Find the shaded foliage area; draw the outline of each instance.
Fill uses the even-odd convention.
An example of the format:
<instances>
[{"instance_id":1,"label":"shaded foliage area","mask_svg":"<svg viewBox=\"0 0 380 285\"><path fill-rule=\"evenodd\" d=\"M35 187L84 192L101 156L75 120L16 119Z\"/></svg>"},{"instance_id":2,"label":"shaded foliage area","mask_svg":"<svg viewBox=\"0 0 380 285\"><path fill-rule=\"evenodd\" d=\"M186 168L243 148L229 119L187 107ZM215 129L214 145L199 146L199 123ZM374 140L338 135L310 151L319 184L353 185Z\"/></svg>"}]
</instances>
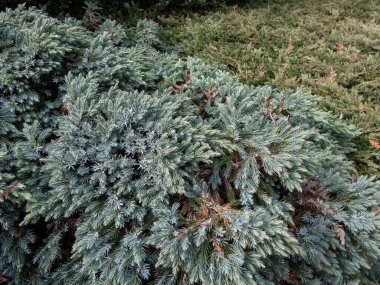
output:
<instances>
[{"instance_id":1,"label":"shaded foliage area","mask_svg":"<svg viewBox=\"0 0 380 285\"><path fill-rule=\"evenodd\" d=\"M132 17L137 15L141 18L143 15L143 11L155 13L160 12L169 12L179 8L186 11L196 11L213 9L228 4L243 4L250 1L244 0L213 0L209 1L203 0L140 0L138 1L124 0L44 0L0 0L0 10L4 10L6 8L16 8L19 4L24 4L29 7L33 6L45 9L51 16L59 16L68 15L80 18L86 13L86 8L96 8L102 11L103 16L118 18L123 21L130 22Z\"/></svg>"}]
</instances>

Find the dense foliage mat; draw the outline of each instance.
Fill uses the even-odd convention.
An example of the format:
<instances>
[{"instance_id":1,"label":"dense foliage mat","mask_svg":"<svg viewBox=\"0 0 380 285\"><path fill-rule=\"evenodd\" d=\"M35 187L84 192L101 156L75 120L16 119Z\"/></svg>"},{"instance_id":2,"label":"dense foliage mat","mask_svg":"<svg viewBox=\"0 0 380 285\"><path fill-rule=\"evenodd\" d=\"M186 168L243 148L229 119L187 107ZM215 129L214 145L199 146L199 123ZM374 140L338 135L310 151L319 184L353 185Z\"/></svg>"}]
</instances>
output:
<instances>
[{"instance_id":1,"label":"dense foliage mat","mask_svg":"<svg viewBox=\"0 0 380 285\"><path fill-rule=\"evenodd\" d=\"M319 106L343 117L343 119L360 127L366 135L361 141L360 151L355 156L355 160L363 171L380 174L380 67L380 6L378 1L361 1L353 5L353 1L290 1L274 0L267 3L258 4L253 8L230 7L203 15L180 12L168 18L161 17L160 22L164 26L163 39L172 44L182 46L186 54L200 58L210 63L219 63L224 65L244 83L256 85L268 84L281 89L294 89L302 85L314 94L324 97Z\"/></svg>"},{"instance_id":2,"label":"dense foliage mat","mask_svg":"<svg viewBox=\"0 0 380 285\"><path fill-rule=\"evenodd\" d=\"M371 177L358 175L346 155L356 150L352 140L360 133L333 115L315 108L316 99L303 90L281 92L268 86L257 88L242 84L227 73L192 58L180 60L176 55L160 52L157 25L145 20L128 30L107 20L93 33L82 27L80 22L69 18L62 23L37 10L21 8L0 14L0 224L0 282L8 284L237 284L376 284L379 277L378 260L380 256L380 183Z\"/></svg>"}]
</instances>

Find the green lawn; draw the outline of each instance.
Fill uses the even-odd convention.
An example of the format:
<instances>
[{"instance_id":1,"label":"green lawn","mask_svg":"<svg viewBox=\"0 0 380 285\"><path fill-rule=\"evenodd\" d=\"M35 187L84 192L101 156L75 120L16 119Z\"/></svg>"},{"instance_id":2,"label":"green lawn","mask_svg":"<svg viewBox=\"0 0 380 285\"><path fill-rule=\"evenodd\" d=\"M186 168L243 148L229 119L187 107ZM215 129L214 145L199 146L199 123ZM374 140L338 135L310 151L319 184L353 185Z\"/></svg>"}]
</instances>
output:
<instances>
[{"instance_id":1,"label":"green lawn","mask_svg":"<svg viewBox=\"0 0 380 285\"><path fill-rule=\"evenodd\" d=\"M356 154L356 161L363 166L362 170L379 173L380 150L369 145L369 139L380 142L380 1L317 1L271 1L251 7L228 7L201 15L193 13L180 14L158 19L163 26L162 39L168 43L182 47L184 56L189 55L201 58L207 62L224 65L244 83L256 85L271 85L281 89L287 88L294 89L301 86L322 97L321 106L341 116L347 121L360 127L367 136L361 143L361 151ZM368 160L371 156L372 163Z\"/></svg>"}]
</instances>

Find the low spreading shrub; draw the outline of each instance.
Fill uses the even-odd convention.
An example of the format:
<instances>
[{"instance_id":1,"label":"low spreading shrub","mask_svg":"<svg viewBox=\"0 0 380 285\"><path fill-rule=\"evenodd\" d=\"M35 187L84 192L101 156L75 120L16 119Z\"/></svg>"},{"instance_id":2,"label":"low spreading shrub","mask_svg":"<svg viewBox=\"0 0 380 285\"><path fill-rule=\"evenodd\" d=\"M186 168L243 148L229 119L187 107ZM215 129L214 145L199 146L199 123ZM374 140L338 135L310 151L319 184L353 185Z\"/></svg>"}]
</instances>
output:
<instances>
[{"instance_id":1,"label":"low spreading shrub","mask_svg":"<svg viewBox=\"0 0 380 285\"><path fill-rule=\"evenodd\" d=\"M257 88L242 84L229 74L195 59L179 60L176 55L160 51L156 24L145 20L128 30L108 20L92 31L84 29L79 22L68 17L63 23L37 10L20 7L0 14L0 140L0 282L11 284L307 284L376 284L380 251L380 217L378 211L380 196L380 183L368 176L359 176L346 156L356 148L352 141L360 132L329 113L316 109L316 99L302 90L281 92L268 86Z\"/></svg>"}]
</instances>

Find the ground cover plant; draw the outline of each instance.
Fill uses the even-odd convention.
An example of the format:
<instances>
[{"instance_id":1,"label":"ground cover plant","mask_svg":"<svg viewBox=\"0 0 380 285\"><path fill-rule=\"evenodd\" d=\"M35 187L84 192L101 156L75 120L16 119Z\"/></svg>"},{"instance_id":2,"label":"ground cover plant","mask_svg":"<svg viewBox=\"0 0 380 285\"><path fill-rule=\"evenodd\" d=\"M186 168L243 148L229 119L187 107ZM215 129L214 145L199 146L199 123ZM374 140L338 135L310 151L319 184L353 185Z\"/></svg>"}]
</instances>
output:
<instances>
[{"instance_id":1,"label":"ground cover plant","mask_svg":"<svg viewBox=\"0 0 380 285\"><path fill-rule=\"evenodd\" d=\"M201 15L196 13L172 13L171 17L161 17L160 22L164 27L162 38L173 45L181 45L185 54L198 57L209 63L225 65L242 83L256 85L270 85L280 89L295 89L301 86L322 98L319 106L342 116L343 119L360 127L365 135L359 140L360 151L356 153L354 159L363 171L379 174L380 151L379 147L380 139L380 67L380 6L378 1L319 1L278 1L254 2L254 7L230 7Z\"/></svg>"},{"instance_id":2,"label":"ground cover plant","mask_svg":"<svg viewBox=\"0 0 380 285\"><path fill-rule=\"evenodd\" d=\"M193 58L181 60L176 54L161 52L157 24L143 19L130 30L108 20L92 31L83 27L81 22L67 17L63 23L37 10L20 7L0 14L0 131L0 282L7 284L237 284L377 284L379 279L380 235L380 183L375 178L358 175L347 155L355 150L354 138L359 135L358 130L335 116L316 107L316 99L303 90L279 91L268 86L254 87L240 83L228 73Z\"/></svg>"}]
</instances>

